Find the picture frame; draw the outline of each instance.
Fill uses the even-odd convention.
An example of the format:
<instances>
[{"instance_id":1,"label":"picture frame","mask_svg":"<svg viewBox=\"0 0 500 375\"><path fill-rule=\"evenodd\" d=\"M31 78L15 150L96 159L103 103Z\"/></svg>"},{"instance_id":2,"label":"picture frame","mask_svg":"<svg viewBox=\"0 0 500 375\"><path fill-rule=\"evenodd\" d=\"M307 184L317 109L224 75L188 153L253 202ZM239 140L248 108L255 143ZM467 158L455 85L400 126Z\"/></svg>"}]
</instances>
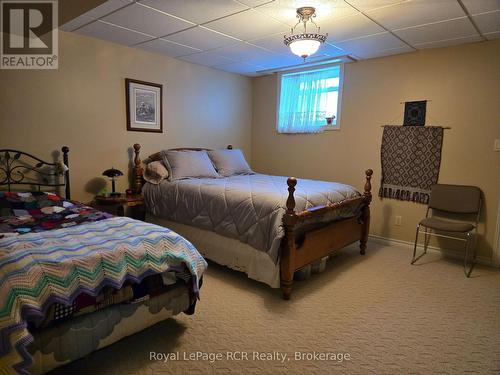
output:
<instances>
[{"instance_id":1,"label":"picture frame","mask_svg":"<svg viewBox=\"0 0 500 375\"><path fill-rule=\"evenodd\" d=\"M125 80L126 98L127 130L130 131L153 132L159 133L163 133L162 98L162 93L163 85L149 82L127 78Z\"/></svg>"},{"instance_id":2,"label":"picture frame","mask_svg":"<svg viewBox=\"0 0 500 375\"><path fill-rule=\"evenodd\" d=\"M427 100L422 100L420 101L415 101L405 102L404 115L403 126L424 126L426 117L426 108Z\"/></svg>"}]
</instances>

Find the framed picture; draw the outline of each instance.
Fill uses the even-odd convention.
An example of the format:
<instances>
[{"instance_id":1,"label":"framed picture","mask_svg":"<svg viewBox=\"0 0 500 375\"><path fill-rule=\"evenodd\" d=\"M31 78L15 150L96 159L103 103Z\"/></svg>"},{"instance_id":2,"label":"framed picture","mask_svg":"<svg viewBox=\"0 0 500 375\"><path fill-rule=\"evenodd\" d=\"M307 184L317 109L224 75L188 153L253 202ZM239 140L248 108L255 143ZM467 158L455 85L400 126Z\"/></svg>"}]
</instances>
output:
<instances>
[{"instance_id":1,"label":"framed picture","mask_svg":"<svg viewBox=\"0 0 500 375\"><path fill-rule=\"evenodd\" d=\"M405 102L404 117L403 126L424 126L425 124L426 110L426 106L427 100L417 101Z\"/></svg>"},{"instance_id":2,"label":"framed picture","mask_svg":"<svg viewBox=\"0 0 500 375\"><path fill-rule=\"evenodd\" d=\"M126 85L126 99L127 121L127 130L132 131L155 132L162 133L163 129L162 122L162 85L158 84L131 79L127 78L125 81Z\"/></svg>"}]
</instances>

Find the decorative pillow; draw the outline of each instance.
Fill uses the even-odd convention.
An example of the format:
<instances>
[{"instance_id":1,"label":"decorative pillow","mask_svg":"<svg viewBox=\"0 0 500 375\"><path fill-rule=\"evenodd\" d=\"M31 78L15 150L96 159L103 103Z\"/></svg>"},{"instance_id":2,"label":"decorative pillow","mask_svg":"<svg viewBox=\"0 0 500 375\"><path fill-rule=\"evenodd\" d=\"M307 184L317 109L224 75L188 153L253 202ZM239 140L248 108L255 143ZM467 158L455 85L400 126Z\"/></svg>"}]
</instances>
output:
<instances>
[{"instance_id":1,"label":"decorative pillow","mask_svg":"<svg viewBox=\"0 0 500 375\"><path fill-rule=\"evenodd\" d=\"M154 184L158 184L164 179L168 178L169 174L168 170L162 162L158 161L155 161L148 164L147 165L144 171L143 176L146 181Z\"/></svg>"},{"instance_id":2,"label":"decorative pillow","mask_svg":"<svg viewBox=\"0 0 500 375\"><path fill-rule=\"evenodd\" d=\"M225 177L235 175L248 174L252 174L254 173L250 168L241 150L237 149L220 149L218 150L214 150L207 152L210 158L214 164L217 170L220 175Z\"/></svg>"},{"instance_id":3,"label":"decorative pillow","mask_svg":"<svg viewBox=\"0 0 500 375\"><path fill-rule=\"evenodd\" d=\"M194 178L216 178L220 177L214 167L206 151L193 151L189 150L183 151L177 151L172 150L163 152L163 160L169 172L169 180L173 181L181 179L193 177Z\"/></svg>"}]
</instances>

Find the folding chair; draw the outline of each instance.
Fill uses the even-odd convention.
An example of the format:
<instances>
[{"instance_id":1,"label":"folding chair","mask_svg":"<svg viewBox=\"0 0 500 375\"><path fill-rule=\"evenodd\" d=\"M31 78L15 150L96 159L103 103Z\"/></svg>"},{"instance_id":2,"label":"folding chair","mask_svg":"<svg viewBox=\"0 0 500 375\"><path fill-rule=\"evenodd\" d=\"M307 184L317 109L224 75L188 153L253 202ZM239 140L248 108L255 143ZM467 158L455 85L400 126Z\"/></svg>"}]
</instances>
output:
<instances>
[{"instance_id":1,"label":"folding chair","mask_svg":"<svg viewBox=\"0 0 500 375\"><path fill-rule=\"evenodd\" d=\"M472 271L476 254L477 230L482 200L480 188L473 186L452 185L444 184L436 184L431 189L431 194L425 218L421 220L417 226L413 255L411 263L412 265L424 255L426 254L430 236L446 238L465 242L464 271L466 277L469 277ZM421 226L425 228L424 252L417 256L416 255L419 235ZM468 268L468 256L472 234L474 234L474 247L472 261ZM442 214L453 215L454 220L460 216L461 221L445 219L438 215ZM470 219L475 215L475 221L473 224ZM435 233L437 232L445 232L446 234ZM432 209L432 216L428 215ZM460 233L464 236L455 236Z\"/></svg>"}]
</instances>

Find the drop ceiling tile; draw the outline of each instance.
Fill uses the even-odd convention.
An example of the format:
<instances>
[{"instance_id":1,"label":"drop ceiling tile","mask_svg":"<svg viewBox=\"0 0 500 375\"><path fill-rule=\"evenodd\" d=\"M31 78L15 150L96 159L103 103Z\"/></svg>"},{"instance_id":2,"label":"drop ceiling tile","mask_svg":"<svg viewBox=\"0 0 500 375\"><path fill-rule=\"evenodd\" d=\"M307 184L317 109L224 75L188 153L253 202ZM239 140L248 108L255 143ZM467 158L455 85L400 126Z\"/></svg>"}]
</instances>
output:
<instances>
[{"instance_id":1,"label":"drop ceiling tile","mask_svg":"<svg viewBox=\"0 0 500 375\"><path fill-rule=\"evenodd\" d=\"M342 49L329 43L326 43L322 45L317 53L320 54L325 54L329 56L339 56L347 54L345 53L347 52Z\"/></svg>"},{"instance_id":2,"label":"drop ceiling tile","mask_svg":"<svg viewBox=\"0 0 500 375\"><path fill-rule=\"evenodd\" d=\"M106 15L116 10L125 6L133 3L133 0L108 0L100 5L85 13L84 15L91 18L97 19Z\"/></svg>"},{"instance_id":3,"label":"drop ceiling tile","mask_svg":"<svg viewBox=\"0 0 500 375\"><path fill-rule=\"evenodd\" d=\"M193 63L202 65L211 66L227 64L235 61L234 60L221 56L215 52L209 51L204 51L206 52L201 52L186 56L180 57L180 59Z\"/></svg>"},{"instance_id":4,"label":"drop ceiling tile","mask_svg":"<svg viewBox=\"0 0 500 375\"><path fill-rule=\"evenodd\" d=\"M285 33L280 33L268 36L263 38L252 40L251 43L260 47L265 48L273 52L286 54L290 52L289 48L284 44L284 37Z\"/></svg>"},{"instance_id":5,"label":"drop ceiling tile","mask_svg":"<svg viewBox=\"0 0 500 375\"><path fill-rule=\"evenodd\" d=\"M238 2L248 6L250 7L254 7L261 6L261 5L275 1L280 1L278 0L237 0Z\"/></svg>"},{"instance_id":6,"label":"drop ceiling tile","mask_svg":"<svg viewBox=\"0 0 500 375\"><path fill-rule=\"evenodd\" d=\"M73 31L83 26L84 25L94 21L95 19L85 16L86 15L82 15L70 21L59 27L60 30L68 32Z\"/></svg>"},{"instance_id":7,"label":"drop ceiling tile","mask_svg":"<svg viewBox=\"0 0 500 375\"><path fill-rule=\"evenodd\" d=\"M255 39L280 32L284 33L288 31L288 27L281 23L254 10L251 9L246 11L215 21L203 25L209 28L237 38L243 40L248 40Z\"/></svg>"},{"instance_id":8,"label":"drop ceiling tile","mask_svg":"<svg viewBox=\"0 0 500 375\"><path fill-rule=\"evenodd\" d=\"M292 26L296 24L298 20L296 16L296 7L293 3L293 0L276 0L276 1L263 5L255 9L260 13L272 17L277 20L283 23L287 24L287 32Z\"/></svg>"},{"instance_id":9,"label":"drop ceiling tile","mask_svg":"<svg viewBox=\"0 0 500 375\"><path fill-rule=\"evenodd\" d=\"M264 68L270 67L274 67L288 65L293 65L302 63L303 59L295 55L291 54L278 54L272 53L274 54L263 55L254 58L246 62L251 64L260 66Z\"/></svg>"},{"instance_id":10,"label":"drop ceiling tile","mask_svg":"<svg viewBox=\"0 0 500 375\"><path fill-rule=\"evenodd\" d=\"M269 51L262 49L248 43L243 42L234 45L213 50L216 53L227 58L229 58L235 61L241 61L250 62L255 60L268 58L274 54Z\"/></svg>"},{"instance_id":11,"label":"drop ceiling tile","mask_svg":"<svg viewBox=\"0 0 500 375\"><path fill-rule=\"evenodd\" d=\"M372 52L364 53L359 54L359 57L366 59L370 58L374 58L392 55L395 55L405 53L414 52L414 49L411 48L407 46L403 47L401 47L383 50L376 51Z\"/></svg>"},{"instance_id":12,"label":"drop ceiling tile","mask_svg":"<svg viewBox=\"0 0 500 375\"><path fill-rule=\"evenodd\" d=\"M500 32L492 32L494 33L489 33L483 34L488 40L497 39L495 38L500 38Z\"/></svg>"},{"instance_id":13,"label":"drop ceiling tile","mask_svg":"<svg viewBox=\"0 0 500 375\"><path fill-rule=\"evenodd\" d=\"M407 42L412 45L448 39L452 39L474 35L478 34L467 16L463 18L435 23L404 29L394 31L394 33Z\"/></svg>"},{"instance_id":14,"label":"drop ceiling tile","mask_svg":"<svg viewBox=\"0 0 500 375\"><path fill-rule=\"evenodd\" d=\"M96 21L75 31L76 33L88 36L107 40L112 42L129 46L151 39L152 37L148 35L130 30L101 21Z\"/></svg>"},{"instance_id":15,"label":"drop ceiling tile","mask_svg":"<svg viewBox=\"0 0 500 375\"><path fill-rule=\"evenodd\" d=\"M133 3L133 0L108 0L102 4L79 16L61 26L60 29L64 31L73 31L80 27L112 12L116 10L124 7Z\"/></svg>"},{"instance_id":16,"label":"drop ceiling tile","mask_svg":"<svg viewBox=\"0 0 500 375\"><path fill-rule=\"evenodd\" d=\"M165 39L200 49L201 50L207 50L229 45L233 44L240 41L200 26L198 26L193 28L170 35L164 38Z\"/></svg>"},{"instance_id":17,"label":"drop ceiling tile","mask_svg":"<svg viewBox=\"0 0 500 375\"><path fill-rule=\"evenodd\" d=\"M380 33L385 31L384 29L362 14L358 14L338 19L331 19L321 24L321 33L328 33L328 41L334 43L349 39Z\"/></svg>"},{"instance_id":18,"label":"drop ceiling tile","mask_svg":"<svg viewBox=\"0 0 500 375\"><path fill-rule=\"evenodd\" d=\"M352 15L359 13L357 9L353 8L348 2L341 0L337 0L334 2L328 0L321 3L317 8L317 14L315 22L322 22L330 18L334 18L335 19Z\"/></svg>"},{"instance_id":19,"label":"drop ceiling tile","mask_svg":"<svg viewBox=\"0 0 500 375\"><path fill-rule=\"evenodd\" d=\"M204 23L213 20L248 9L248 7L233 0L141 0L140 3L150 6L154 8L198 24Z\"/></svg>"},{"instance_id":20,"label":"drop ceiling tile","mask_svg":"<svg viewBox=\"0 0 500 375\"><path fill-rule=\"evenodd\" d=\"M264 69L260 66L258 66L250 64L243 62L238 62L234 63L226 64L214 66L214 68L228 72L236 73L245 75L249 75L253 76L258 74L256 72Z\"/></svg>"},{"instance_id":21,"label":"drop ceiling tile","mask_svg":"<svg viewBox=\"0 0 500 375\"><path fill-rule=\"evenodd\" d=\"M103 18L103 20L134 30L159 37L167 35L193 26L193 24L170 16L166 14L153 9L149 7L143 6L137 3L135 3Z\"/></svg>"},{"instance_id":22,"label":"drop ceiling tile","mask_svg":"<svg viewBox=\"0 0 500 375\"><path fill-rule=\"evenodd\" d=\"M315 54L309 57L308 57L306 62L324 61L329 60L336 60L338 59L333 59L334 56L332 56L322 53L320 51ZM301 58L301 63L303 63L303 61Z\"/></svg>"},{"instance_id":23,"label":"drop ceiling tile","mask_svg":"<svg viewBox=\"0 0 500 375\"><path fill-rule=\"evenodd\" d=\"M312 0L308 1L292 0L277 0L273 2L256 8L257 11L272 17L286 24L290 27L295 25L298 21L297 16L296 9L301 6L312 6L316 8L316 13L315 22L322 28L322 23L330 19L335 19L359 13L356 10L343 0Z\"/></svg>"},{"instance_id":24,"label":"drop ceiling tile","mask_svg":"<svg viewBox=\"0 0 500 375\"><path fill-rule=\"evenodd\" d=\"M279 69L287 67L292 67L296 66L299 67L303 63L303 59L297 56L294 57L279 56L275 57L276 58L260 61L259 64L262 68L261 70L275 69Z\"/></svg>"},{"instance_id":25,"label":"drop ceiling tile","mask_svg":"<svg viewBox=\"0 0 500 375\"><path fill-rule=\"evenodd\" d=\"M435 41L424 43L419 44L415 44L414 47L418 49L424 49L431 48L444 47L462 44L481 41L483 39L478 35L469 36L465 37L451 39Z\"/></svg>"},{"instance_id":26,"label":"drop ceiling tile","mask_svg":"<svg viewBox=\"0 0 500 375\"><path fill-rule=\"evenodd\" d=\"M481 32L484 33L490 33L500 31L500 10L491 12L480 14L473 16L473 19Z\"/></svg>"},{"instance_id":27,"label":"drop ceiling tile","mask_svg":"<svg viewBox=\"0 0 500 375\"><path fill-rule=\"evenodd\" d=\"M348 54L354 54L364 56L376 53L376 52L390 49L394 49L407 47L408 46L387 31L383 33L374 35L345 41L344 42L336 43L336 46L343 49Z\"/></svg>"},{"instance_id":28,"label":"drop ceiling tile","mask_svg":"<svg viewBox=\"0 0 500 375\"><path fill-rule=\"evenodd\" d=\"M167 55L171 57L176 57L190 54L201 51L198 49L173 43L166 40L160 39L156 39L137 45L136 47L146 50L150 52L158 53Z\"/></svg>"},{"instance_id":29,"label":"drop ceiling tile","mask_svg":"<svg viewBox=\"0 0 500 375\"><path fill-rule=\"evenodd\" d=\"M368 11L366 14L382 25L390 30L415 26L435 22L466 16L464 12L457 0L440 0L436 1L422 0L413 0L407 2L399 3L395 5Z\"/></svg>"},{"instance_id":30,"label":"drop ceiling tile","mask_svg":"<svg viewBox=\"0 0 500 375\"><path fill-rule=\"evenodd\" d=\"M462 0L463 3L468 11L471 15L481 13L498 10L500 10L500 0Z\"/></svg>"},{"instance_id":31,"label":"drop ceiling tile","mask_svg":"<svg viewBox=\"0 0 500 375\"><path fill-rule=\"evenodd\" d=\"M349 3L353 6L359 10L364 12L367 11L375 9L393 5L404 2L410 1L412 0L349 0Z\"/></svg>"}]
</instances>

